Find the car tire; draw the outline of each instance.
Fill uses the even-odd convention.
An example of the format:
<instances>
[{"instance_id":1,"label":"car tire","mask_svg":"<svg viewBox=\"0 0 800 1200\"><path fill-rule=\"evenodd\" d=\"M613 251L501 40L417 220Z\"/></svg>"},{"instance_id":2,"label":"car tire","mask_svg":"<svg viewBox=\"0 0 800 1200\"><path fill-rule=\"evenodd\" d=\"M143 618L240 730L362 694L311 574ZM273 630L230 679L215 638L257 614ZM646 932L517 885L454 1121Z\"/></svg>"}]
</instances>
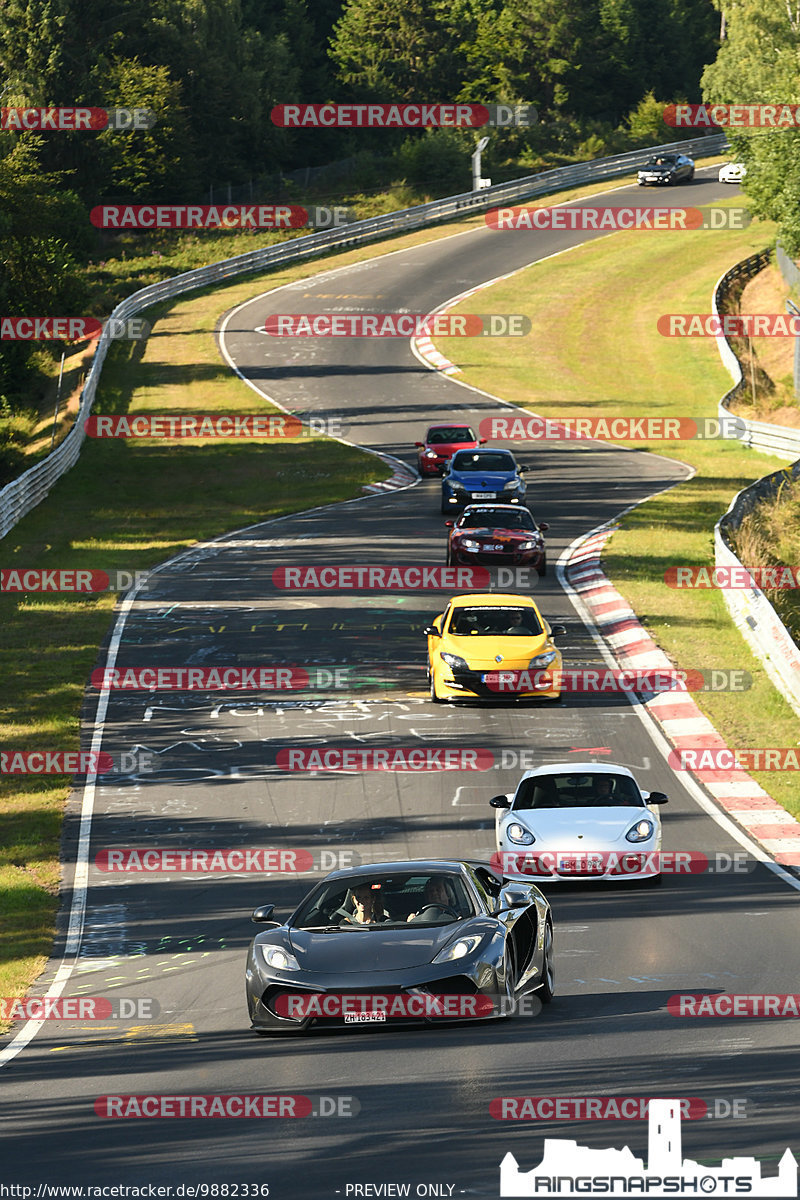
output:
<instances>
[{"instance_id":1,"label":"car tire","mask_svg":"<svg viewBox=\"0 0 800 1200\"><path fill-rule=\"evenodd\" d=\"M536 994L543 1004L549 1003L553 1000L555 993L554 939L552 922L549 916L546 921L543 970L542 974L543 980L542 985L537 989Z\"/></svg>"},{"instance_id":2,"label":"car tire","mask_svg":"<svg viewBox=\"0 0 800 1200\"><path fill-rule=\"evenodd\" d=\"M537 572L539 576L544 577L547 575L547 563L546 556L542 556L541 565Z\"/></svg>"},{"instance_id":3,"label":"car tire","mask_svg":"<svg viewBox=\"0 0 800 1200\"><path fill-rule=\"evenodd\" d=\"M687 178L687 182L692 182L694 179L695 171L693 167Z\"/></svg>"},{"instance_id":4,"label":"car tire","mask_svg":"<svg viewBox=\"0 0 800 1200\"><path fill-rule=\"evenodd\" d=\"M516 1012L514 981L515 974L513 948L507 943L505 948L503 964L504 974L504 984L501 1002L505 1010L502 1014L506 1020L514 1018Z\"/></svg>"},{"instance_id":5,"label":"car tire","mask_svg":"<svg viewBox=\"0 0 800 1200\"><path fill-rule=\"evenodd\" d=\"M433 671L429 671L430 698L433 703L444 703L444 699L437 694L435 680Z\"/></svg>"}]
</instances>

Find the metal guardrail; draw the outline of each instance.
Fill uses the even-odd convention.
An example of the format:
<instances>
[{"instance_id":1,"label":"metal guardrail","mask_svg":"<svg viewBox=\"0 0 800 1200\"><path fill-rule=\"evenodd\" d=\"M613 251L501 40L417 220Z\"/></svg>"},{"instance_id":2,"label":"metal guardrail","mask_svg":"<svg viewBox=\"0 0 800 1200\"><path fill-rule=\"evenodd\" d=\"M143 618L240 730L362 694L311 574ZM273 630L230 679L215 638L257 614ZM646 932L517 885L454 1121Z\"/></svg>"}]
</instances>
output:
<instances>
[{"instance_id":1,"label":"metal guardrail","mask_svg":"<svg viewBox=\"0 0 800 1200\"><path fill-rule=\"evenodd\" d=\"M244 274L261 271L275 265L306 259L330 250L350 247L503 204L547 194L571 186L616 178L638 168L656 151L712 155L723 152L727 144L725 134L687 140L560 168L497 185L481 191L465 193L337 228L308 234L212 264L149 286L124 299L113 311L110 318L130 318L157 303L206 286L218 284ZM63 441L45 458L0 490L0 539L4 536L33 508L44 499L57 480L77 462L84 437L84 423L92 408L109 341L105 324L81 397L76 423Z\"/></svg>"},{"instance_id":2,"label":"metal guardrail","mask_svg":"<svg viewBox=\"0 0 800 1200\"><path fill-rule=\"evenodd\" d=\"M734 623L777 687L796 713L800 716L800 650L770 601L757 586L742 589L723 588L723 597ZM735 381L734 387L720 400L719 411L720 420L735 421L743 445L780 457L796 460L800 457L800 430L731 416L727 407L746 387L740 363L725 336L717 335L717 345L722 359ZM742 565L732 547L733 533L758 503L775 495L781 483L787 479L795 480L800 474L800 462L796 461L792 465L763 477L737 494L714 530L715 566L724 569L742 570ZM719 306L735 281L753 276L769 262L772 251L765 250L738 263L721 277L714 289L712 310L719 314Z\"/></svg>"}]
</instances>

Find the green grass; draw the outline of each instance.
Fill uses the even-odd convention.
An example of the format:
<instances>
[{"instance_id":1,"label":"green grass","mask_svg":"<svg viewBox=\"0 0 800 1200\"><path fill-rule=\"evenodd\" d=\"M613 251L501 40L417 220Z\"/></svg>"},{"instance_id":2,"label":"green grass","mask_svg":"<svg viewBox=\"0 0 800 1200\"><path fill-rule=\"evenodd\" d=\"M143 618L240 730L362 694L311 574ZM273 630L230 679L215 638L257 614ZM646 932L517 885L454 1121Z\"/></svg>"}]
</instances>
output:
<instances>
[{"instance_id":1,"label":"green grass","mask_svg":"<svg viewBox=\"0 0 800 1200\"><path fill-rule=\"evenodd\" d=\"M731 386L712 339L664 338L656 330L656 319L663 313L709 312L714 281L732 264L768 244L775 233L771 225L756 224L743 231L637 232L615 234L531 267L458 307L462 310L524 312L532 318L533 330L528 338L508 339L437 339L437 348L464 369L461 379L537 413L554 418L593 416L716 417L718 399ZM698 475L632 511L605 547L604 564L607 573L670 659L681 668L737 667L751 672L754 686L746 693L695 694L698 704L732 746L795 746L800 732L799 722L734 627L719 590L674 590L664 585L664 572L670 565L713 565L713 527L739 489L780 465L776 459L739 448L734 441L636 442L635 446L692 464ZM800 802L791 773L754 773L756 781L792 814L800 814Z\"/></svg>"}]
</instances>

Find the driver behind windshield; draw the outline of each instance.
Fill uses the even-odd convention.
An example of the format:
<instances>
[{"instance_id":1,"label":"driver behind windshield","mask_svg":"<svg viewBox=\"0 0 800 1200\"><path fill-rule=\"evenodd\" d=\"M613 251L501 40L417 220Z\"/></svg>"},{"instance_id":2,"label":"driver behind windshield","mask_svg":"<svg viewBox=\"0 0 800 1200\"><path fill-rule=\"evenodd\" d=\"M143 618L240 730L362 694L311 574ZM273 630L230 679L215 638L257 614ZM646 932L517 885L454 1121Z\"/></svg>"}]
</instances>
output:
<instances>
[{"instance_id":1,"label":"driver behind windshield","mask_svg":"<svg viewBox=\"0 0 800 1200\"><path fill-rule=\"evenodd\" d=\"M418 919L422 921L439 919L443 915L452 915L442 911L449 909L456 909L457 901L446 878L433 876L428 879L423 892L423 905L415 912L410 913L407 919L408 922Z\"/></svg>"},{"instance_id":2,"label":"driver behind windshield","mask_svg":"<svg viewBox=\"0 0 800 1200\"><path fill-rule=\"evenodd\" d=\"M354 912L343 919L347 922L357 924L368 924L383 923L392 919L384 911L382 897L379 888L375 888L370 884L363 884L354 888L352 892L354 908Z\"/></svg>"}]
</instances>

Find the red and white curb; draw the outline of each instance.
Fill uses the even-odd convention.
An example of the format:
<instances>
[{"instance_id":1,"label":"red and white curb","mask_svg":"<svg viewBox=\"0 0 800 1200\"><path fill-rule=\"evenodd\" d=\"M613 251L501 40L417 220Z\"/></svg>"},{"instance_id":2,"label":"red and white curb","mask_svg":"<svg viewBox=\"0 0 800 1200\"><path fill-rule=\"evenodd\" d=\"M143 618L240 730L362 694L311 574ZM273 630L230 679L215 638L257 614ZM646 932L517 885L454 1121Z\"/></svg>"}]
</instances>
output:
<instances>
[{"instance_id":1,"label":"red and white curb","mask_svg":"<svg viewBox=\"0 0 800 1200\"><path fill-rule=\"evenodd\" d=\"M446 375L460 374L462 369L454 364L436 349L431 338L426 336L414 339L414 346L417 352L417 356L433 369L437 370Z\"/></svg>"},{"instance_id":2,"label":"red and white curb","mask_svg":"<svg viewBox=\"0 0 800 1200\"><path fill-rule=\"evenodd\" d=\"M594 621L597 631L623 669L644 671L675 670L675 665L650 637L631 608L605 575L599 562L604 544L618 526L611 524L591 534L577 546L566 565L566 577L570 586L579 596ZM800 824L743 770L732 769L723 774L718 770L697 769L690 772L728 815L779 864L790 867L800 865ZM727 744L696 704L689 692L664 692L643 703L676 749L701 747L716 750L727 748Z\"/></svg>"},{"instance_id":3,"label":"red and white curb","mask_svg":"<svg viewBox=\"0 0 800 1200\"><path fill-rule=\"evenodd\" d=\"M401 461L379 453L378 457L394 468L393 473L388 479L364 486L362 491L372 494L377 494L389 492L410 486L420 478L418 472Z\"/></svg>"}]
</instances>

